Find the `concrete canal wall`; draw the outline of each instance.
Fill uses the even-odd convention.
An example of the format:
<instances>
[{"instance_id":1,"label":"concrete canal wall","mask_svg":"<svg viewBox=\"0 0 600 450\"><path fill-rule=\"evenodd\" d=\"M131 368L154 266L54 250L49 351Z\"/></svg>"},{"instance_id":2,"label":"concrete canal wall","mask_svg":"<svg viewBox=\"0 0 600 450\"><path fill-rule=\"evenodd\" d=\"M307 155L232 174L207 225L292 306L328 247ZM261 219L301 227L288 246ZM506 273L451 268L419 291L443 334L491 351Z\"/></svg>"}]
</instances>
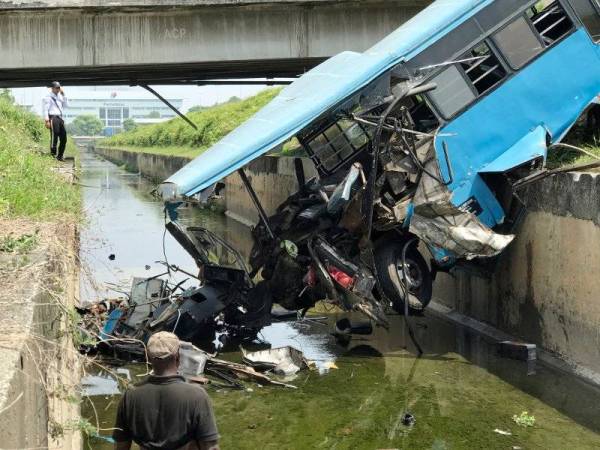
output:
<instances>
[{"instance_id":1,"label":"concrete canal wall","mask_svg":"<svg viewBox=\"0 0 600 450\"><path fill-rule=\"evenodd\" d=\"M487 323L557 354L572 365L575 371L588 371L588 378L597 378L600 373L600 174L561 174L529 187L521 196L529 209L517 232L517 238L499 259L494 275L488 277L458 270L451 275L439 274L433 291L437 301L466 315ZM272 212L296 187L292 158L263 157L249 165L247 172L268 213ZM152 178L165 178L188 161L164 156L127 153L112 149L97 149L99 153L113 161L130 164L137 162L133 167ZM225 198L228 214L242 222L255 223L258 219L254 208L237 175L226 178ZM305 162L307 178L315 174L309 162Z\"/></svg>"},{"instance_id":2,"label":"concrete canal wall","mask_svg":"<svg viewBox=\"0 0 600 450\"><path fill-rule=\"evenodd\" d=\"M0 262L6 268L17 265L10 280L4 284L5 295L0 295L0 426L1 448L20 449L39 448L72 450L81 449L81 432L75 425L79 419L79 380L78 351L74 348L69 331L72 325L66 311L72 309L78 295L77 232L75 225L62 224L51 231L47 230L47 236L55 235L59 238L42 238L38 247L25 257L4 257Z\"/></svg>"},{"instance_id":3,"label":"concrete canal wall","mask_svg":"<svg viewBox=\"0 0 600 450\"><path fill-rule=\"evenodd\" d=\"M516 239L500 258L493 276L487 278L459 270L452 275L438 274L434 294L438 301L466 315L485 322L559 355L573 366L576 371L590 371L587 376L598 379L600 372L600 174L577 173L556 175L529 187L522 197L529 210L518 230Z\"/></svg>"}]
</instances>

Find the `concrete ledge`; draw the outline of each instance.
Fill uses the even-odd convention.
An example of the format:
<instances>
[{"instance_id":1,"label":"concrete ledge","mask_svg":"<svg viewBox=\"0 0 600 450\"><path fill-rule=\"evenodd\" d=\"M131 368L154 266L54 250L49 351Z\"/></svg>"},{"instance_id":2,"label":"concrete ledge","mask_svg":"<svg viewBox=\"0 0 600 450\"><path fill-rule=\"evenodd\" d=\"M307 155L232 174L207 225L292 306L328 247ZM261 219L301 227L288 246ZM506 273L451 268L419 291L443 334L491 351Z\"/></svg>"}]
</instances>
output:
<instances>
[{"instance_id":1,"label":"concrete ledge","mask_svg":"<svg viewBox=\"0 0 600 450\"><path fill-rule=\"evenodd\" d=\"M105 9L112 10L126 8L150 8L155 9L175 7L200 7L231 6L287 4L315 5L332 3L341 4L357 3L357 0L232 0L0 0L0 10L36 10L84 8ZM399 6L427 6L432 0L395 0ZM369 3L363 0L359 3Z\"/></svg>"},{"instance_id":2,"label":"concrete ledge","mask_svg":"<svg viewBox=\"0 0 600 450\"><path fill-rule=\"evenodd\" d=\"M524 198L529 210L546 212L563 217L572 217L584 220L589 220L600 226L600 173L561 173L528 187L525 191Z\"/></svg>"},{"instance_id":3,"label":"concrete ledge","mask_svg":"<svg viewBox=\"0 0 600 450\"><path fill-rule=\"evenodd\" d=\"M516 341L519 339L486 323L474 319L458 312L434 300L430 304L426 310L426 315L446 321L480 336L487 341L496 344L506 341ZM600 373L594 371L575 362L562 357L547 350L537 348L537 361L551 368L576 377L585 382L595 387L600 387Z\"/></svg>"}]
</instances>

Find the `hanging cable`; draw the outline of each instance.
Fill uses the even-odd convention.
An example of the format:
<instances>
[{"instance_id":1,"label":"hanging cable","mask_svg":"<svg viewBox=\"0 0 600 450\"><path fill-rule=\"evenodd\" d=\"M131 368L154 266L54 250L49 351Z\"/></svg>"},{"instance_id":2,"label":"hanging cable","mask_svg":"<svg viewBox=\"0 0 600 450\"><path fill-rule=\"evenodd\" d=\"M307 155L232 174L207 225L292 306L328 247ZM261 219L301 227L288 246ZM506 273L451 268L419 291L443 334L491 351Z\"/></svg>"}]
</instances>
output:
<instances>
[{"instance_id":1,"label":"hanging cable","mask_svg":"<svg viewBox=\"0 0 600 450\"><path fill-rule=\"evenodd\" d=\"M402 277L403 281L401 285L404 292L404 318L410 338L417 349L419 356L424 353L415 336L409 320L409 301L408 278L406 272L406 252L410 246L417 242L417 238L415 238L408 241L404 246L402 250Z\"/></svg>"}]
</instances>

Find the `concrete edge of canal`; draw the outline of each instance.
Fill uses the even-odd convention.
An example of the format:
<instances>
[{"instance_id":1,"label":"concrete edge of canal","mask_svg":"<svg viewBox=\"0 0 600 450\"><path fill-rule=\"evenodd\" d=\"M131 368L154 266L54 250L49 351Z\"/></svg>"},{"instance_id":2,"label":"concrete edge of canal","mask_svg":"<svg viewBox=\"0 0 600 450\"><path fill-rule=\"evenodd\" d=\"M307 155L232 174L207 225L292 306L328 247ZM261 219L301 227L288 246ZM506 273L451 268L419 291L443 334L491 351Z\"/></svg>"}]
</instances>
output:
<instances>
[{"instance_id":1,"label":"concrete edge of canal","mask_svg":"<svg viewBox=\"0 0 600 450\"><path fill-rule=\"evenodd\" d=\"M600 386L600 335L597 331L600 324L600 184L600 173L563 173L530 186L521 196L528 210L516 233L517 238L498 260L493 275L458 270L451 275L439 274L433 291L437 302L449 310L493 327L509 335L538 346L540 357L554 366ZM297 189L292 158L265 156L249 164L247 173L267 212L272 213L278 205ZM113 148L94 148L96 152L110 161L128 168L155 181L165 179L187 163L188 159L134 152ZM258 217L236 174L226 177L225 204L227 215L246 224L256 223ZM316 174L312 165L306 158L305 169L308 178Z\"/></svg>"},{"instance_id":2,"label":"concrete edge of canal","mask_svg":"<svg viewBox=\"0 0 600 450\"><path fill-rule=\"evenodd\" d=\"M12 449L40 448L74 450L81 448L80 411L80 355L73 344L72 333L72 313L78 298L79 282L79 261L78 257L79 239L77 225L72 223L47 224L37 247L20 262L14 278L7 283L10 287L2 298L8 300L0 302L0 424L1 448Z\"/></svg>"}]
</instances>

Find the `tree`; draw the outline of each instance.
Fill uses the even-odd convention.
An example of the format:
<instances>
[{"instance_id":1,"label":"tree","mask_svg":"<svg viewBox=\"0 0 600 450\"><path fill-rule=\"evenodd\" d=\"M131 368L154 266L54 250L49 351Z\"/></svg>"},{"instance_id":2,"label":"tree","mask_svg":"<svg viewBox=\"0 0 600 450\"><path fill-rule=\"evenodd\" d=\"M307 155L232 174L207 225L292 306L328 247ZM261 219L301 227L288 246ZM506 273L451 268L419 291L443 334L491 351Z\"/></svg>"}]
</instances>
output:
<instances>
[{"instance_id":1,"label":"tree","mask_svg":"<svg viewBox=\"0 0 600 450\"><path fill-rule=\"evenodd\" d=\"M134 119L130 118L123 120L123 130L126 132L132 131L136 129L138 126Z\"/></svg>"},{"instance_id":2,"label":"tree","mask_svg":"<svg viewBox=\"0 0 600 450\"><path fill-rule=\"evenodd\" d=\"M158 111L151 111L147 116L147 118L160 118L160 112Z\"/></svg>"},{"instance_id":3,"label":"tree","mask_svg":"<svg viewBox=\"0 0 600 450\"><path fill-rule=\"evenodd\" d=\"M14 104L14 100L15 100L11 93L9 89L8 89L5 88L0 91L0 99L6 100L7 101L12 104Z\"/></svg>"},{"instance_id":4,"label":"tree","mask_svg":"<svg viewBox=\"0 0 600 450\"><path fill-rule=\"evenodd\" d=\"M203 111L203 110L207 109L205 106L197 105L192 107L186 112L190 113Z\"/></svg>"},{"instance_id":5,"label":"tree","mask_svg":"<svg viewBox=\"0 0 600 450\"><path fill-rule=\"evenodd\" d=\"M76 117L69 127L70 133L74 135L85 136L93 136L100 135L104 127L103 122L97 117L93 115L81 115Z\"/></svg>"}]
</instances>

